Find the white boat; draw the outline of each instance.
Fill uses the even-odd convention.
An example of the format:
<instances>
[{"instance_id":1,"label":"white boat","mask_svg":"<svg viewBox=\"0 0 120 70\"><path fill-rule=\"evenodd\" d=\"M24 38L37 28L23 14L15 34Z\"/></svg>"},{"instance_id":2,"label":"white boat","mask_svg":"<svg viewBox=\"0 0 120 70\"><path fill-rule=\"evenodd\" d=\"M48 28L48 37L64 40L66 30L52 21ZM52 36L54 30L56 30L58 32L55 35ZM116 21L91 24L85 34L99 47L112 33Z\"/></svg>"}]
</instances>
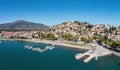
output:
<instances>
[{"instance_id":1,"label":"white boat","mask_svg":"<svg viewBox=\"0 0 120 70\"><path fill-rule=\"evenodd\" d=\"M97 57L96 55L95 60L98 60L98 56Z\"/></svg>"},{"instance_id":2,"label":"white boat","mask_svg":"<svg viewBox=\"0 0 120 70\"><path fill-rule=\"evenodd\" d=\"M82 54L83 53L79 53L75 55L75 59L79 59L79 58Z\"/></svg>"},{"instance_id":3,"label":"white boat","mask_svg":"<svg viewBox=\"0 0 120 70\"><path fill-rule=\"evenodd\" d=\"M37 51L41 51L41 49L39 48L32 48L32 50Z\"/></svg>"},{"instance_id":4,"label":"white boat","mask_svg":"<svg viewBox=\"0 0 120 70\"><path fill-rule=\"evenodd\" d=\"M23 47L27 48L30 46L26 45Z\"/></svg>"},{"instance_id":5,"label":"white boat","mask_svg":"<svg viewBox=\"0 0 120 70\"><path fill-rule=\"evenodd\" d=\"M56 44L55 43L50 46L55 46Z\"/></svg>"},{"instance_id":6,"label":"white boat","mask_svg":"<svg viewBox=\"0 0 120 70\"><path fill-rule=\"evenodd\" d=\"M54 49L56 47L49 47L50 50Z\"/></svg>"},{"instance_id":7,"label":"white boat","mask_svg":"<svg viewBox=\"0 0 120 70\"><path fill-rule=\"evenodd\" d=\"M44 51L41 49L39 49L36 51L42 53Z\"/></svg>"},{"instance_id":8,"label":"white boat","mask_svg":"<svg viewBox=\"0 0 120 70\"><path fill-rule=\"evenodd\" d=\"M55 47L54 46L55 44L50 45L52 46L47 46L43 49L37 47L37 48L32 47L34 46L30 46L28 45L24 46L25 48L30 49L34 51L40 52L41 53L45 51L54 49Z\"/></svg>"},{"instance_id":9,"label":"white boat","mask_svg":"<svg viewBox=\"0 0 120 70\"><path fill-rule=\"evenodd\" d=\"M46 45L45 50L49 50L47 49L51 50L55 48L56 47L52 47L55 45L50 45L52 46L47 46Z\"/></svg>"},{"instance_id":10,"label":"white boat","mask_svg":"<svg viewBox=\"0 0 120 70\"><path fill-rule=\"evenodd\" d=\"M26 45L25 48L30 49L34 48L32 47L34 46L30 46Z\"/></svg>"},{"instance_id":11,"label":"white boat","mask_svg":"<svg viewBox=\"0 0 120 70\"><path fill-rule=\"evenodd\" d=\"M36 51L38 49L36 48L32 48L33 51Z\"/></svg>"}]
</instances>

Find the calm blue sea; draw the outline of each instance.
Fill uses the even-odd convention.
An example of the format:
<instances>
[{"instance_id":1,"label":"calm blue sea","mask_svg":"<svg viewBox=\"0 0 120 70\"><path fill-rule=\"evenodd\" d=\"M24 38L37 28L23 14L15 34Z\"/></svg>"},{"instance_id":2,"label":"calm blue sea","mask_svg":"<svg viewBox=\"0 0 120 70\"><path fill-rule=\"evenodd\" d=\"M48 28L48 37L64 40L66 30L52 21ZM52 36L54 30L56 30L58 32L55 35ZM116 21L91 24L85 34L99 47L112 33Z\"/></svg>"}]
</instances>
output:
<instances>
[{"instance_id":1,"label":"calm blue sea","mask_svg":"<svg viewBox=\"0 0 120 70\"><path fill-rule=\"evenodd\" d=\"M52 50L49 50L42 53L40 53L36 51L29 50L23 47L26 45L32 45L34 47L38 47L43 48L49 44L35 43L30 42L14 41L5 41L4 39L0 45L0 70L120 70L120 58L117 57L113 55L103 56L105 57L100 57L97 61L93 59L88 63L84 63L83 60L84 59L78 60L76 60L74 56L76 56L74 55L81 52L85 52L85 50L74 49L72 48L68 48L61 46L54 46L56 47Z\"/></svg>"}]
</instances>

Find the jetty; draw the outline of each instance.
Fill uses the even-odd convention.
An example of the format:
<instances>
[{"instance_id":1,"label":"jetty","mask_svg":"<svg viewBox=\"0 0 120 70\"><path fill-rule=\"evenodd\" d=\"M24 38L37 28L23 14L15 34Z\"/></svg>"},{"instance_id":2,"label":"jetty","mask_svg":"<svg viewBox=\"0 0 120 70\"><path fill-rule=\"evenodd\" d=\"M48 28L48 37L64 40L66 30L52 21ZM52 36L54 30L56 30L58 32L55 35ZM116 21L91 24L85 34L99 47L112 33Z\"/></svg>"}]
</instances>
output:
<instances>
[{"instance_id":1,"label":"jetty","mask_svg":"<svg viewBox=\"0 0 120 70\"><path fill-rule=\"evenodd\" d=\"M50 45L52 46L47 46L43 49L42 49L38 47L29 46L29 45L24 46L25 48L30 50L40 52L40 53L44 52L48 50L51 50L55 48L55 46L54 48L55 44Z\"/></svg>"},{"instance_id":2,"label":"jetty","mask_svg":"<svg viewBox=\"0 0 120 70\"><path fill-rule=\"evenodd\" d=\"M112 54L112 52L100 45L96 44L97 45L93 48L84 53L80 53L75 55L75 58L78 60L84 57L85 56L89 56L87 58L83 60L83 62L88 63L91 59L96 58L94 59L98 60L98 56L99 57L107 55Z\"/></svg>"},{"instance_id":3,"label":"jetty","mask_svg":"<svg viewBox=\"0 0 120 70\"><path fill-rule=\"evenodd\" d=\"M92 51L93 50L90 50L86 52L82 54L83 53L79 53L74 56L76 57L74 58L79 59L85 56L90 54Z\"/></svg>"}]
</instances>

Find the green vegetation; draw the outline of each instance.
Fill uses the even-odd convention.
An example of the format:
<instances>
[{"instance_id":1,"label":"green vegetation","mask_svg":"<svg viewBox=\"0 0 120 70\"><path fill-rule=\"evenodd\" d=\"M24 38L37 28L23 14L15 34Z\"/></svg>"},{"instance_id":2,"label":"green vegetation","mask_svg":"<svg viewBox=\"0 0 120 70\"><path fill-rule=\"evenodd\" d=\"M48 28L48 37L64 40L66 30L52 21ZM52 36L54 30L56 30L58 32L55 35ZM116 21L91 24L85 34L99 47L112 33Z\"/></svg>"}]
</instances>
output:
<instances>
[{"instance_id":1,"label":"green vegetation","mask_svg":"<svg viewBox=\"0 0 120 70\"><path fill-rule=\"evenodd\" d=\"M105 33L109 33L111 31L109 29L105 28L104 31Z\"/></svg>"},{"instance_id":2,"label":"green vegetation","mask_svg":"<svg viewBox=\"0 0 120 70\"><path fill-rule=\"evenodd\" d=\"M80 22L78 21L74 21L75 24L76 22L79 26Z\"/></svg>"},{"instance_id":3,"label":"green vegetation","mask_svg":"<svg viewBox=\"0 0 120 70\"><path fill-rule=\"evenodd\" d=\"M77 42L79 38L78 36L75 36L71 39L75 42Z\"/></svg>"},{"instance_id":4,"label":"green vegetation","mask_svg":"<svg viewBox=\"0 0 120 70\"><path fill-rule=\"evenodd\" d=\"M105 27L104 32L107 33L111 33L116 30L116 27L112 26L113 27L108 28L110 29L106 28Z\"/></svg>"},{"instance_id":5,"label":"green vegetation","mask_svg":"<svg viewBox=\"0 0 120 70\"><path fill-rule=\"evenodd\" d=\"M105 42L107 39L107 37L105 36L99 36L97 39L97 41L101 42Z\"/></svg>"},{"instance_id":6,"label":"green vegetation","mask_svg":"<svg viewBox=\"0 0 120 70\"><path fill-rule=\"evenodd\" d=\"M51 40L57 40L57 39L54 35L50 33L46 34L41 32L38 33L38 38L42 40L44 39Z\"/></svg>"},{"instance_id":7,"label":"green vegetation","mask_svg":"<svg viewBox=\"0 0 120 70\"><path fill-rule=\"evenodd\" d=\"M38 33L38 38L42 40L43 39L45 39L45 34L41 32Z\"/></svg>"},{"instance_id":8,"label":"green vegetation","mask_svg":"<svg viewBox=\"0 0 120 70\"><path fill-rule=\"evenodd\" d=\"M57 39L53 34L49 33L45 36L47 40L57 40Z\"/></svg>"},{"instance_id":9,"label":"green vegetation","mask_svg":"<svg viewBox=\"0 0 120 70\"><path fill-rule=\"evenodd\" d=\"M87 38L81 37L81 41L84 41L86 43L92 42L93 40L93 38Z\"/></svg>"},{"instance_id":10,"label":"green vegetation","mask_svg":"<svg viewBox=\"0 0 120 70\"><path fill-rule=\"evenodd\" d=\"M86 28L90 28L90 30L93 26L94 25L88 24Z\"/></svg>"},{"instance_id":11,"label":"green vegetation","mask_svg":"<svg viewBox=\"0 0 120 70\"><path fill-rule=\"evenodd\" d=\"M77 42L79 38L78 36L73 36L70 34L63 34L61 35L63 40L72 41Z\"/></svg>"},{"instance_id":12,"label":"green vegetation","mask_svg":"<svg viewBox=\"0 0 120 70\"><path fill-rule=\"evenodd\" d=\"M111 46L114 48L120 48L120 42L116 41L115 41L113 42L112 42Z\"/></svg>"},{"instance_id":13,"label":"green vegetation","mask_svg":"<svg viewBox=\"0 0 120 70\"><path fill-rule=\"evenodd\" d=\"M22 37L18 37L16 38L23 39L29 39L25 37L20 36Z\"/></svg>"},{"instance_id":14,"label":"green vegetation","mask_svg":"<svg viewBox=\"0 0 120 70\"><path fill-rule=\"evenodd\" d=\"M110 39L109 39L105 36L99 36L97 39L98 42L107 44L107 45L112 47L115 48L120 48L120 42L118 41L114 41Z\"/></svg>"},{"instance_id":15,"label":"green vegetation","mask_svg":"<svg viewBox=\"0 0 120 70\"><path fill-rule=\"evenodd\" d=\"M99 36L97 39L98 42L107 44L107 45L111 46L112 42L112 40L107 38L107 36Z\"/></svg>"},{"instance_id":16,"label":"green vegetation","mask_svg":"<svg viewBox=\"0 0 120 70\"><path fill-rule=\"evenodd\" d=\"M72 40L72 37L74 37L70 34L62 34L62 39L64 40L68 40L68 41Z\"/></svg>"}]
</instances>

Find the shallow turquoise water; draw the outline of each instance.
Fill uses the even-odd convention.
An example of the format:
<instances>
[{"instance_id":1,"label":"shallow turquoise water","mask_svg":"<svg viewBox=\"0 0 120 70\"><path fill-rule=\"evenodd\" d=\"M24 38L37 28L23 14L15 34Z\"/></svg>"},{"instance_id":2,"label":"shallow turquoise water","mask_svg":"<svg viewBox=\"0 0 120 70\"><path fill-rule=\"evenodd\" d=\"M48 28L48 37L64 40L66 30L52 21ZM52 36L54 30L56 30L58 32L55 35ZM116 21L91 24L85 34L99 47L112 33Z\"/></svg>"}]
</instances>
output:
<instances>
[{"instance_id":1,"label":"shallow turquoise water","mask_svg":"<svg viewBox=\"0 0 120 70\"><path fill-rule=\"evenodd\" d=\"M110 55L102 57L100 57L97 61L93 59L88 63L84 63L83 60L84 59L78 60L77 60L74 58L75 54L80 52L84 52L85 51L81 50L69 48L64 47L60 46L56 46L56 48L52 50L48 50L48 51L41 53L37 53L39 52L29 50L24 48L24 45L33 45L34 47L38 47L43 48L48 44L42 44L26 42L16 41L2 41L2 43L0 45L0 70L120 70L120 58L116 57L117 56Z\"/></svg>"}]
</instances>

